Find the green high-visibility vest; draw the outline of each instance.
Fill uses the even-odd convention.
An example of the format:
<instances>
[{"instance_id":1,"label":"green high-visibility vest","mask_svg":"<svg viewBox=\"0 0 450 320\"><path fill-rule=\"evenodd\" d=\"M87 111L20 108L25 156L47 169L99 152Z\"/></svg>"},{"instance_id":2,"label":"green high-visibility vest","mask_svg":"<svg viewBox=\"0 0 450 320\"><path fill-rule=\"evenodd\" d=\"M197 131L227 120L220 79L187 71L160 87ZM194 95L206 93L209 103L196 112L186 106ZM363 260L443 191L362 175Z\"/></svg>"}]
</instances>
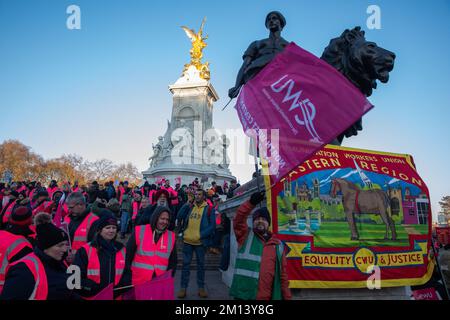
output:
<instances>
[{"instance_id":1,"label":"green high-visibility vest","mask_svg":"<svg viewBox=\"0 0 450 320\"><path fill-rule=\"evenodd\" d=\"M251 300L255 300L257 295L258 287L261 258L264 244L256 235L255 237L253 230L249 230L249 234L246 240L239 250L235 263L235 269L232 284L230 290L230 295L240 299Z\"/></svg>"}]
</instances>

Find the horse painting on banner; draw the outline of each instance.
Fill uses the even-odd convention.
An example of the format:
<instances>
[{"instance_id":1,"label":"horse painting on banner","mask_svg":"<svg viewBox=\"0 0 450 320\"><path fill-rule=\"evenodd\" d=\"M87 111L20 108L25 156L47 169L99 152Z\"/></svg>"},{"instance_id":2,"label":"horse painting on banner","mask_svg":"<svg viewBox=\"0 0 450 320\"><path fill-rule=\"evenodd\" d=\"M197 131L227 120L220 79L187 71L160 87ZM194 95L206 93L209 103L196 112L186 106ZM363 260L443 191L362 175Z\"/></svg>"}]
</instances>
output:
<instances>
[{"instance_id":1,"label":"horse painting on banner","mask_svg":"<svg viewBox=\"0 0 450 320\"><path fill-rule=\"evenodd\" d=\"M390 200L386 193L382 190L362 190L355 184L347 180L339 178L339 179L332 179L331 197L335 198L338 191L340 191L342 195L342 201L344 210L351 233L351 240L359 240L359 236L355 221L354 214L379 214L386 227L386 231L384 239L389 239L389 231L392 233L390 239L395 240L397 239L397 235L394 222L391 216Z\"/></svg>"}]
</instances>

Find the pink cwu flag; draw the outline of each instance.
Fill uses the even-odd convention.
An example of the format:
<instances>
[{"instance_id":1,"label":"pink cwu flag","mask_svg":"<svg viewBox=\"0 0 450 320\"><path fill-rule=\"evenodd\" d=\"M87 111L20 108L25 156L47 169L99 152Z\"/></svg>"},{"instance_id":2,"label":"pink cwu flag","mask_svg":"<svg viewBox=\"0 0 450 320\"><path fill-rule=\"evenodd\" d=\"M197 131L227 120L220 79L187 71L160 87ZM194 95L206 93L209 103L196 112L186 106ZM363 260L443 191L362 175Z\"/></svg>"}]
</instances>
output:
<instances>
[{"instance_id":1,"label":"pink cwu flag","mask_svg":"<svg viewBox=\"0 0 450 320\"><path fill-rule=\"evenodd\" d=\"M89 298L89 300L114 300L113 296L113 292L114 284L110 283L112 284L109 285L92 298Z\"/></svg>"},{"instance_id":2,"label":"pink cwu flag","mask_svg":"<svg viewBox=\"0 0 450 320\"><path fill-rule=\"evenodd\" d=\"M299 47L295 43L291 43L284 51L276 56L265 68L246 84L242 88L235 107L244 130L251 137L259 137L258 144L260 155L268 161L269 173L272 178L272 185L283 178L287 173L306 160L315 152L338 136L373 107L363 94L348 80L328 63Z\"/></svg>"}]
</instances>

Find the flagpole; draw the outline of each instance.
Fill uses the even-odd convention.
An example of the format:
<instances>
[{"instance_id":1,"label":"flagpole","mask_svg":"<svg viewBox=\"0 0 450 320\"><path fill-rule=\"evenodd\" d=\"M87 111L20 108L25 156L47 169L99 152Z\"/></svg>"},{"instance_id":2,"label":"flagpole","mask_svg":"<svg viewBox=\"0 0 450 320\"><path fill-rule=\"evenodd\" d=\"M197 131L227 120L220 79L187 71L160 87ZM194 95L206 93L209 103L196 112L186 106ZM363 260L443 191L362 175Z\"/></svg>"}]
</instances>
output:
<instances>
[{"instance_id":1,"label":"flagpole","mask_svg":"<svg viewBox=\"0 0 450 320\"><path fill-rule=\"evenodd\" d=\"M258 193L261 193L259 181L260 174L259 173L259 169L257 156L258 150L257 145L258 141L257 134L255 137L255 142L253 145L254 148L253 153L255 166L256 180L257 187ZM261 203L260 203L258 205L261 209Z\"/></svg>"},{"instance_id":2,"label":"flagpole","mask_svg":"<svg viewBox=\"0 0 450 320\"><path fill-rule=\"evenodd\" d=\"M230 104L233 99L234 98L230 98L230 99L227 103L222 109L222 111L224 111L226 107Z\"/></svg>"},{"instance_id":3,"label":"flagpole","mask_svg":"<svg viewBox=\"0 0 450 320\"><path fill-rule=\"evenodd\" d=\"M113 289L113 291L115 291L125 289L134 287L134 285L127 285L129 286L125 286Z\"/></svg>"}]
</instances>

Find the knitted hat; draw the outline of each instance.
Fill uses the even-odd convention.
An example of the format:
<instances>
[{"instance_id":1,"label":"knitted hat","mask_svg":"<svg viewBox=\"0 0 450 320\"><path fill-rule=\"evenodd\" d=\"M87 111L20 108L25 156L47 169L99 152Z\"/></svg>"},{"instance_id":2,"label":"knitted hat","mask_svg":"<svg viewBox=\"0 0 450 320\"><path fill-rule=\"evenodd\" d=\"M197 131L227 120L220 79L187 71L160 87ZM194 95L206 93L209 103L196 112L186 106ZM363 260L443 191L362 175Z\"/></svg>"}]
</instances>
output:
<instances>
[{"instance_id":1,"label":"knitted hat","mask_svg":"<svg viewBox=\"0 0 450 320\"><path fill-rule=\"evenodd\" d=\"M32 211L29 207L23 206L19 206L14 209L9 219L9 224L21 226L26 226L31 225L32 221Z\"/></svg>"},{"instance_id":2,"label":"knitted hat","mask_svg":"<svg viewBox=\"0 0 450 320\"><path fill-rule=\"evenodd\" d=\"M66 233L61 229L57 227L51 223L45 223L36 226L37 240L37 247L42 250L48 249L49 248L60 243L60 242L67 241L68 237Z\"/></svg>"},{"instance_id":3,"label":"knitted hat","mask_svg":"<svg viewBox=\"0 0 450 320\"><path fill-rule=\"evenodd\" d=\"M101 231L104 227L111 225L117 226L118 225L117 218L110 214L104 214L98 221L96 224L97 230L97 231Z\"/></svg>"},{"instance_id":4,"label":"knitted hat","mask_svg":"<svg viewBox=\"0 0 450 320\"><path fill-rule=\"evenodd\" d=\"M253 214L253 221L260 217L265 218L263 219L267 220L269 225L271 224L271 221L270 214L267 208L265 207L264 207L257 209Z\"/></svg>"}]
</instances>

